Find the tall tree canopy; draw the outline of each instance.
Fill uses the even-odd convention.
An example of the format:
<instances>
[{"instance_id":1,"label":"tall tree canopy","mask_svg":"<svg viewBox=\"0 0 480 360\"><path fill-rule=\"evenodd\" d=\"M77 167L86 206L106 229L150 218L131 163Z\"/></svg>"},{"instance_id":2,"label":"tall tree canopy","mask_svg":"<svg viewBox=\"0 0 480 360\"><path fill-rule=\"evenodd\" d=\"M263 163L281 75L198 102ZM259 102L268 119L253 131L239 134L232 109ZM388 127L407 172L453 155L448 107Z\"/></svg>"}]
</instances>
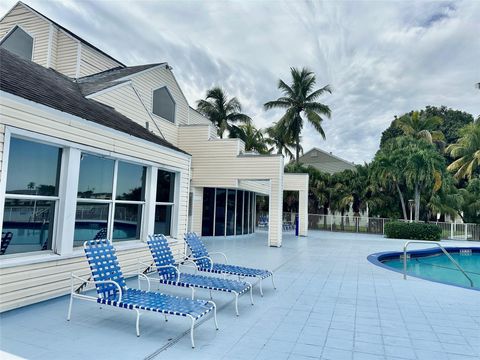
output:
<instances>
[{"instance_id":1,"label":"tall tree canopy","mask_svg":"<svg viewBox=\"0 0 480 360\"><path fill-rule=\"evenodd\" d=\"M238 138L244 141L246 151L255 151L261 154L265 154L269 152L263 135L263 131L258 129L251 123L241 125L237 126L231 129L229 136L231 138Z\"/></svg>"},{"instance_id":2,"label":"tall tree canopy","mask_svg":"<svg viewBox=\"0 0 480 360\"><path fill-rule=\"evenodd\" d=\"M301 134L304 124L304 116L307 120L325 140L325 133L322 126L323 116L330 117L332 112L328 106L317 101L320 96L327 92L331 94L331 87L327 85L321 88L314 90L316 83L316 77L314 73L306 68L299 69L291 67L291 73L292 81L289 85L280 79L278 83L278 89L282 92L282 96L276 100L270 101L264 104L266 110L277 108L286 110L279 122L283 123L285 127L295 140L296 148L296 160L297 164L300 154L300 142Z\"/></svg>"},{"instance_id":3,"label":"tall tree canopy","mask_svg":"<svg viewBox=\"0 0 480 360\"><path fill-rule=\"evenodd\" d=\"M251 122L251 118L248 116L242 113L242 108L240 103L236 97L229 99L221 87L215 87L207 91L205 99L199 100L197 102L197 110L206 117L216 126L218 135L222 139L226 130L230 131L234 131L237 124L245 124Z\"/></svg>"},{"instance_id":4,"label":"tall tree canopy","mask_svg":"<svg viewBox=\"0 0 480 360\"><path fill-rule=\"evenodd\" d=\"M451 144L447 147L446 151L456 160L448 166L448 170L455 172L454 176L458 179L462 179L464 178L471 179L480 167L480 121L478 120L467 125L459 131L460 138L459 138L457 143Z\"/></svg>"}]
</instances>

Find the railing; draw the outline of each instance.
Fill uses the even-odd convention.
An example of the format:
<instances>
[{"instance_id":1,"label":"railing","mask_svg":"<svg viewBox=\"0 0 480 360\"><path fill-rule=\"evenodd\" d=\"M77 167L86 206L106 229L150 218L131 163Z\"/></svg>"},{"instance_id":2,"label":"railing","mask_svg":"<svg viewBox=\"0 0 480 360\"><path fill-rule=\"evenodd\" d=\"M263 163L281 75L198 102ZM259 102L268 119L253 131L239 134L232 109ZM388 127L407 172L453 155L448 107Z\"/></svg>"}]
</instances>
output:
<instances>
[{"instance_id":1,"label":"railing","mask_svg":"<svg viewBox=\"0 0 480 360\"><path fill-rule=\"evenodd\" d=\"M444 247L437 242L427 241L421 241L411 240L413 241L408 241L404 244L403 249L403 276L406 281L407 277L407 249L408 245L412 243L434 245L438 246L442 251L449 259L463 274L468 280L470 283L470 287L474 287L473 281L472 280L458 263L448 252Z\"/></svg>"}]
</instances>

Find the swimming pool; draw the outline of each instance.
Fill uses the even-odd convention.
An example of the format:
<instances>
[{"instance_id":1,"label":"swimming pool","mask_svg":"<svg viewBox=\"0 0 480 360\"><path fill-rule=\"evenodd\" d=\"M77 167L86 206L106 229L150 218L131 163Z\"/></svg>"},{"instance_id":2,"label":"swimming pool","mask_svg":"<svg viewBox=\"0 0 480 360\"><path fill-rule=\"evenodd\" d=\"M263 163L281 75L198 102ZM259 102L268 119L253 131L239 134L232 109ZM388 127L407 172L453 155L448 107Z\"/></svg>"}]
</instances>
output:
<instances>
[{"instance_id":1,"label":"swimming pool","mask_svg":"<svg viewBox=\"0 0 480 360\"><path fill-rule=\"evenodd\" d=\"M473 282L473 287L471 287L470 282L465 276L450 260L442 251L440 248L432 248L420 250L407 251L407 275L433 281L467 288L476 290L480 290L480 247L447 247L446 250L463 269ZM368 256L368 260L374 264L403 274L403 252L383 252L373 254Z\"/></svg>"}]
</instances>

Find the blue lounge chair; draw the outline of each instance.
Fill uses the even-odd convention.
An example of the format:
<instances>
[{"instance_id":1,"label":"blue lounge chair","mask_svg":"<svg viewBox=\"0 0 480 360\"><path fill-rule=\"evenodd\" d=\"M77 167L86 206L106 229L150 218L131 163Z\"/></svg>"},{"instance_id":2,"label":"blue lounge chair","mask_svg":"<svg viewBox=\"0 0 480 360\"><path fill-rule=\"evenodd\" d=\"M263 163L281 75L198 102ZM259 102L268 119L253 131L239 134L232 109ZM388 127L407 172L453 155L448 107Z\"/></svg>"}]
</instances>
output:
<instances>
[{"instance_id":1,"label":"blue lounge chair","mask_svg":"<svg viewBox=\"0 0 480 360\"><path fill-rule=\"evenodd\" d=\"M155 263L155 266L158 272L159 278L151 279L163 284L171 285L190 288L192 292L192 298L194 300L195 288L206 289L212 291L220 291L233 293L235 297L235 307L236 315L239 316L238 307L238 296L250 290L251 303L253 306L252 286L250 283L241 281L224 279L194 274L183 273L176 267L172 252L164 235L160 234L156 234L149 237L147 241L150 250ZM145 266L149 266L149 264L138 262Z\"/></svg>"},{"instance_id":2,"label":"blue lounge chair","mask_svg":"<svg viewBox=\"0 0 480 360\"><path fill-rule=\"evenodd\" d=\"M245 277L251 277L260 279L259 280L260 293L263 297L262 280L271 276L273 288L276 289L274 280L274 276L272 272L268 270L245 267L227 264L228 260L225 254L220 252L208 253L208 251L201 240L195 232L185 233L185 240L191 252L191 256L187 259L194 262L198 271L227 275L235 275L240 278ZM214 263L210 256L214 254L220 254L224 259L225 263Z\"/></svg>"},{"instance_id":3,"label":"blue lounge chair","mask_svg":"<svg viewBox=\"0 0 480 360\"><path fill-rule=\"evenodd\" d=\"M194 341L193 332L196 321L213 310L215 325L218 330L216 315L216 306L212 301L194 300L150 291L150 283L148 277L142 274L124 274L128 275L137 275L142 277L148 282L148 290L144 291L127 287L126 283L117 258L115 249L107 239L85 241L84 249L93 277L93 281L71 274L71 293L67 319L70 321L73 301L74 298L92 301L118 308L137 311L136 332L140 337L139 323L141 311L151 311L169 315L188 317L191 319L191 327L190 331L192 348L194 347ZM95 284L97 296L78 294L74 291L74 280L80 280L84 282Z\"/></svg>"}]
</instances>

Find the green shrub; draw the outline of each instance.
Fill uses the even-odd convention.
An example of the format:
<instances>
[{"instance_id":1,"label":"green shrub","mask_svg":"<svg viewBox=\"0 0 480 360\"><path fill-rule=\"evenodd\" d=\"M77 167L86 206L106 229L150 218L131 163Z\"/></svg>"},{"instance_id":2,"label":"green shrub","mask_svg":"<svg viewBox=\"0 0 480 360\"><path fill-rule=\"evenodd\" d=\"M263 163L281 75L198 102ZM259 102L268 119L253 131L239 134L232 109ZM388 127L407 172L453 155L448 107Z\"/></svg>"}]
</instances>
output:
<instances>
[{"instance_id":1,"label":"green shrub","mask_svg":"<svg viewBox=\"0 0 480 360\"><path fill-rule=\"evenodd\" d=\"M412 223L396 221L385 223L384 231L387 238L410 239L419 240L423 240L440 241L442 231L440 227L434 224L420 223Z\"/></svg>"}]
</instances>

